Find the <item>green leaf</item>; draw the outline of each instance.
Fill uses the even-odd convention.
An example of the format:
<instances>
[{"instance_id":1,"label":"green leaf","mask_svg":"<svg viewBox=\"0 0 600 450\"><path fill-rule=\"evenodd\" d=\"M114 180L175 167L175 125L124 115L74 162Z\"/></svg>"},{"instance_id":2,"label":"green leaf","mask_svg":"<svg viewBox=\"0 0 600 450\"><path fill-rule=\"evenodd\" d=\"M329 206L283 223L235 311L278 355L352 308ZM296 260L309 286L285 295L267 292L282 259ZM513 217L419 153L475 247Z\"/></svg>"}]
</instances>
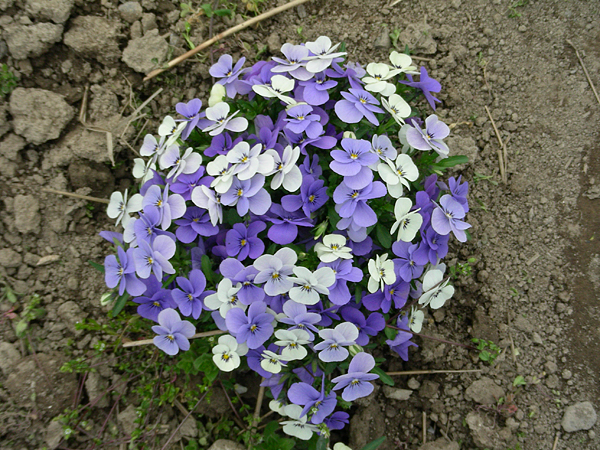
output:
<instances>
[{"instance_id":1,"label":"green leaf","mask_svg":"<svg viewBox=\"0 0 600 450\"><path fill-rule=\"evenodd\" d=\"M328 445L328 437L327 439L324 435L320 435L318 440L316 444L316 450L327 450Z\"/></svg>"},{"instance_id":2,"label":"green leaf","mask_svg":"<svg viewBox=\"0 0 600 450\"><path fill-rule=\"evenodd\" d=\"M517 376L513 382L513 386L516 387L524 385L526 385L526 382L524 377L520 375L518 376Z\"/></svg>"},{"instance_id":3,"label":"green leaf","mask_svg":"<svg viewBox=\"0 0 600 450\"><path fill-rule=\"evenodd\" d=\"M195 369L203 372L205 376L211 383L215 380L219 373L219 369L214 363L212 359L212 353L204 353L195 360L193 364Z\"/></svg>"},{"instance_id":4,"label":"green leaf","mask_svg":"<svg viewBox=\"0 0 600 450\"><path fill-rule=\"evenodd\" d=\"M106 272L105 271L105 269L103 265L96 263L90 260L88 260L88 263L95 269L102 273Z\"/></svg>"},{"instance_id":5,"label":"green leaf","mask_svg":"<svg viewBox=\"0 0 600 450\"><path fill-rule=\"evenodd\" d=\"M18 337L22 337L28 326L28 322L26 320L22 320L18 322L15 328L15 333L16 333Z\"/></svg>"},{"instance_id":6,"label":"green leaf","mask_svg":"<svg viewBox=\"0 0 600 450\"><path fill-rule=\"evenodd\" d=\"M385 440L387 438L384 436L381 437L371 442L362 448L361 450L374 450L378 448Z\"/></svg>"},{"instance_id":7,"label":"green leaf","mask_svg":"<svg viewBox=\"0 0 600 450\"><path fill-rule=\"evenodd\" d=\"M393 340L397 336L398 330L397 330L387 327L384 328L384 333L388 339Z\"/></svg>"},{"instance_id":8,"label":"green leaf","mask_svg":"<svg viewBox=\"0 0 600 450\"><path fill-rule=\"evenodd\" d=\"M201 260L201 268L209 284L213 284L213 274L212 263L209 256L207 255L202 255Z\"/></svg>"},{"instance_id":9,"label":"green leaf","mask_svg":"<svg viewBox=\"0 0 600 450\"><path fill-rule=\"evenodd\" d=\"M208 18L212 17L212 16L214 12L210 4L204 4L200 6L200 7Z\"/></svg>"},{"instance_id":10,"label":"green leaf","mask_svg":"<svg viewBox=\"0 0 600 450\"><path fill-rule=\"evenodd\" d=\"M392 238L390 233L388 229L380 223L378 223L376 227L376 235L379 242L384 248L388 249L391 247L392 243Z\"/></svg>"},{"instance_id":11,"label":"green leaf","mask_svg":"<svg viewBox=\"0 0 600 450\"><path fill-rule=\"evenodd\" d=\"M465 164L469 162L469 160L467 156L463 155L458 155L454 156L443 159L435 164L435 166L443 168L448 168L453 167L460 164Z\"/></svg>"},{"instance_id":12,"label":"green leaf","mask_svg":"<svg viewBox=\"0 0 600 450\"><path fill-rule=\"evenodd\" d=\"M394 386L394 382L392 378L383 371L380 367L375 367L377 368L372 369L371 373L372 372L379 375L381 381L385 384L390 386Z\"/></svg>"},{"instance_id":13,"label":"green leaf","mask_svg":"<svg viewBox=\"0 0 600 450\"><path fill-rule=\"evenodd\" d=\"M129 295L128 293L124 293L121 297L120 295L116 300L115 304L111 312L112 317L115 317L122 311L126 304L128 299L129 299Z\"/></svg>"},{"instance_id":14,"label":"green leaf","mask_svg":"<svg viewBox=\"0 0 600 450\"><path fill-rule=\"evenodd\" d=\"M233 11L229 9L219 9L213 11L215 15L221 17L226 16L233 17Z\"/></svg>"}]
</instances>

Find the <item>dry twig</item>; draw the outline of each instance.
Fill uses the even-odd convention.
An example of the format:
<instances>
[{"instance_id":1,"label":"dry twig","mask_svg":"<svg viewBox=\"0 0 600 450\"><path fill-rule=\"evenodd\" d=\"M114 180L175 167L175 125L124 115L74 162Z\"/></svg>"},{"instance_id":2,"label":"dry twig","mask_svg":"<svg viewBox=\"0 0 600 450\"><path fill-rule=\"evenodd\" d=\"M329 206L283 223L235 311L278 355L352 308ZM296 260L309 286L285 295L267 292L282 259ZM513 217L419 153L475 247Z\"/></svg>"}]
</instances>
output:
<instances>
[{"instance_id":1,"label":"dry twig","mask_svg":"<svg viewBox=\"0 0 600 450\"><path fill-rule=\"evenodd\" d=\"M197 333L188 339L192 339L213 336L223 334L226 332L219 330L214 330L212 331ZM153 339L145 339L147 340L132 341L123 343L124 348L130 347L134 347L151 344L153 343Z\"/></svg>"},{"instance_id":2,"label":"dry twig","mask_svg":"<svg viewBox=\"0 0 600 450\"><path fill-rule=\"evenodd\" d=\"M556 450L557 446L560 436L560 431L556 436L554 442L552 449L552 450Z\"/></svg>"},{"instance_id":3,"label":"dry twig","mask_svg":"<svg viewBox=\"0 0 600 450\"><path fill-rule=\"evenodd\" d=\"M426 444L427 440L426 430L427 416L426 412L424 410L422 413L422 433L423 437L422 438L423 444Z\"/></svg>"},{"instance_id":4,"label":"dry twig","mask_svg":"<svg viewBox=\"0 0 600 450\"><path fill-rule=\"evenodd\" d=\"M106 204L110 204L109 200L104 199L100 198L72 193L64 191L57 190L50 188L42 188L42 191L56 194L71 197L89 201L101 203Z\"/></svg>"},{"instance_id":5,"label":"dry twig","mask_svg":"<svg viewBox=\"0 0 600 450\"><path fill-rule=\"evenodd\" d=\"M505 184L507 183L506 164L503 154L506 155L506 149L498 129L497 128L494 120L487 106L484 106L492 125L499 143L498 156L500 172L502 180Z\"/></svg>"},{"instance_id":6,"label":"dry twig","mask_svg":"<svg viewBox=\"0 0 600 450\"><path fill-rule=\"evenodd\" d=\"M402 376L415 375L438 374L463 373L481 372L481 369L464 369L462 370L420 370L406 371L390 372L386 372L387 375L392 376Z\"/></svg>"},{"instance_id":7,"label":"dry twig","mask_svg":"<svg viewBox=\"0 0 600 450\"><path fill-rule=\"evenodd\" d=\"M149 73L142 81L147 81L153 78L159 74L175 66L222 39L232 34L236 33L264 20L289 9L307 2L309 0L294 0L284 5L277 7L233 27L202 43L191 50L170 61L164 68L157 69Z\"/></svg>"},{"instance_id":8,"label":"dry twig","mask_svg":"<svg viewBox=\"0 0 600 450\"><path fill-rule=\"evenodd\" d=\"M598 103L600 104L600 97L590 77L586 67L577 49L574 45L570 40L565 41L574 49L577 57L583 69L588 82L589 83L591 88Z\"/></svg>"}]
</instances>

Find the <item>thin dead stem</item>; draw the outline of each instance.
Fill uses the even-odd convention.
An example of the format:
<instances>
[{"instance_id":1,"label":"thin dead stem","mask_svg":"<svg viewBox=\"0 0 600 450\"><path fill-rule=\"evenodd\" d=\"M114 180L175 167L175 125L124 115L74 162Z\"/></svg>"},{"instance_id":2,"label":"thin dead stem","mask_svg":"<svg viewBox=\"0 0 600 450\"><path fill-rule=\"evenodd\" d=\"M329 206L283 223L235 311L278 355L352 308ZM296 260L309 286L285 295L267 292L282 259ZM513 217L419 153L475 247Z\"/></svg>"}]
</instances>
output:
<instances>
[{"instance_id":1,"label":"thin dead stem","mask_svg":"<svg viewBox=\"0 0 600 450\"><path fill-rule=\"evenodd\" d=\"M481 369L464 369L462 370L420 370L406 371L390 372L386 372L387 375L392 376L405 376L415 375L438 374L443 374L464 373L468 373L481 372Z\"/></svg>"},{"instance_id":2,"label":"thin dead stem","mask_svg":"<svg viewBox=\"0 0 600 450\"><path fill-rule=\"evenodd\" d=\"M50 188L42 188L42 191L56 194L71 197L89 201L106 204L110 204L109 200L99 198L95 197L77 194L64 191L57 190Z\"/></svg>"},{"instance_id":3,"label":"thin dead stem","mask_svg":"<svg viewBox=\"0 0 600 450\"><path fill-rule=\"evenodd\" d=\"M197 46L193 49L176 58L171 61L163 68L157 69L149 73L142 81L147 81L179 64L220 40L228 36L243 30L255 24L289 9L307 2L308 0L294 0L284 5L277 7L233 27L225 31Z\"/></svg>"},{"instance_id":4,"label":"thin dead stem","mask_svg":"<svg viewBox=\"0 0 600 450\"><path fill-rule=\"evenodd\" d=\"M145 339L147 340L132 341L123 343L123 347L125 348L129 347L133 347L152 344L154 339ZM226 332L219 330L214 330L212 331L197 333L188 339L193 339L212 336L220 335Z\"/></svg>"},{"instance_id":5,"label":"thin dead stem","mask_svg":"<svg viewBox=\"0 0 600 450\"><path fill-rule=\"evenodd\" d=\"M583 69L588 82L589 83L591 88L598 103L600 104L600 97L590 77L586 67L577 49L574 45L570 40L566 40L566 41L575 51L577 57Z\"/></svg>"},{"instance_id":6,"label":"thin dead stem","mask_svg":"<svg viewBox=\"0 0 600 450\"><path fill-rule=\"evenodd\" d=\"M498 156L499 165L502 182L503 181L506 185L507 181L506 167L507 167L505 156L502 155L507 155L506 147L502 140L501 136L496 125L487 105L484 105L485 109L490 120L494 130L499 143Z\"/></svg>"}]
</instances>

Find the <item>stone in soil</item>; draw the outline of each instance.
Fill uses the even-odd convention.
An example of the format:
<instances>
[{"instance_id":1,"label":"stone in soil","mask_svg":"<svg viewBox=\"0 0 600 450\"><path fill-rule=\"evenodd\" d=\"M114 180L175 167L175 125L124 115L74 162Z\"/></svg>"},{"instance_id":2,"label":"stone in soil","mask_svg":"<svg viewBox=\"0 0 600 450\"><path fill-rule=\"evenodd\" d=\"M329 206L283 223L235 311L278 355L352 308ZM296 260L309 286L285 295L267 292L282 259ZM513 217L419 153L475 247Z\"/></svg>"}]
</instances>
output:
<instances>
[{"instance_id":1,"label":"stone in soil","mask_svg":"<svg viewBox=\"0 0 600 450\"><path fill-rule=\"evenodd\" d=\"M435 54L437 50L437 44L431 35L431 27L423 22L420 23L410 23L401 33L399 37L399 43L402 49L406 44L414 52L426 54Z\"/></svg>"},{"instance_id":2,"label":"stone in soil","mask_svg":"<svg viewBox=\"0 0 600 450\"><path fill-rule=\"evenodd\" d=\"M140 38L130 40L127 47L123 52L123 60L129 67L138 72L146 74L160 66L166 61L169 46L166 40L160 36L158 30L151 30L144 36Z\"/></svg>"},{"instance_id":3,"label":"stone in soil","mask_svg":"<svg viewBox=\"0 0 600 450\"><path fill-rule=\"evenodd\" d=\"M66 32L63 40L65 44L76 52L86 57L92 57L102 63L114 63L120 58L121 54L119 47L120 30L121 26L120 22L103 18L98 16L78 16L72 21L71 28Z\"/></svg>"},{"instance_id":4,"label":"stone in soil","mask_svg":"<svg viewBox=\"0 0 600 450\"><path fill-rule=\"evenodd\" d=\"M142 17L143 9L140 3L135 1L127 1L119 6L118 8L122 19L131 24L138 20Z\"/></svg>"},{"instance_id":5,"label":"stone in soil","mask_svg":"<svg viewBox=\"0 0 600 450\"><path fill-rule=\"evenodd\" d=\"M582 430L589 430L594 426L597 420L597 415L591 402L580 402L566 408L561 425L566 432L574 432Z\"/></svg>"},{"instance_id":6,"label":"stone in soil","mask_svg":"<svg viewBox=\"0 0 600 450\"><path fill-rule=\"evenodd\" d=\"M6 342L0 342L0 370L5 374L3 375L8 375L10 372L17 364L21 358L21 355L15 346L16 345Z\"/></svg>"},{"instance_id":7,"label":"stone in soil","mask_svg":"<svg viewBox=\"0 0 600 450\"><path fill-rule=\"evenodd\" d=\"M14 403L25 409L36 409L39 414L53 416L61 412L72 403L73 395L77 388L77 379L75 374L61 373L60 368L67 359L59 353L38 353L23 358L8 376L3 386Z\"/></svg>"},{"instance_id":8,"label":"stone in soil","mask_svg":"<svg viewBox=\"0 0 600 450\"><path fill-rule=\"evenodd\" d=\"M403 389L391 387L386 385L387 386L383 386L383 392L386 397L390 399L397 400L408 400L413 392L412 390Z\"/></svg>"},{"instance_id":9,"label":"stone in soil","mask_svg":"<svg viewBox=\"0 0 600 450\"><path fill-rule=\"evenodd\" d=\"M109 406L109 398L110 394L106 394L108 386L107 382L99 373L95 372L90 372L87 377L85 383L85 387L89 397L90 401L94 402L95 406L102 408Z\"/></svg>"},{"instance_id":10,"label":"stone in soil","mask_svg":"<svg viewBox=\"0 0 600 450\"><path fill-rule=\"evenodd\" d=\"M136 428L135 420L137 419L137 415L136 408L130 404L126 409L120 412L117 416L117 420L121 426L126 435L130 436Z\"/></svg>"},{"instance_id":11,"label":"stone in soil","mask_svg":"<svg viewBox=\"0 0 600 450\"><path fill-rule=\"evenodd\" d=\"M74 0L25 0L25 10L33 19L45 21L51 21L58 24L66 22L69 17L74 4Z\"/></svg>"},{"instance_id":12,"label":"stone in soil","mask_svg":"<svg viewBox=\"0 0 600 450\"><path fill-rule=\"evenodd\" d=\"M10 113L12 114L15 133L25 138L28 142L38 145L50 140L58 138L61 132L74 116L74 109L66 103L63 96L50 91L33 88L16 88L10 98Z\"/></svg>"},{"instance_id":13,"label":"stone in soil","mask_svg":"<svg viewBox=\"0 0 600 450\"><path fill-rule=\"evenodd\" d=\"M465 397L476 402L477 403L485 405L495 405L499 398L504 397L504 390L488 377L482 377L482 378L473 382L465 392Z\"/></svg>"},{"instance_id":14,"label":"stone in soil","mask_svg":"<svg viewBox=\"0 0 600 450\"><path fill-rule=\"evenodd\" d=\"M470 430L473 441L478 448L493 450L504 450L510 448L511 432L510 427L501 428L483 413L478 411L469 413L466 418L466 422Z\"/></svg>"},{"instance_id":15,"label":"stone in soil","mask_svg":"<svg viewBox=\"0 0 600 450\"><path fill-rule=\"evenodd\" d=\"M0 144L0 155L6 158L11 161L16 161L18 158L18 152L23 149L26 145L26 141L21 137L13 133L9 133Z\"/></svg>"},{"instance_id":16,"label":"stone in soil","mask_svg":"<svg viewBox=\"0 0 600 450\"><path fill-rule=\"evenodd\" d=\"M63 29L63 25L48 23L40 23L29 25L25 25L13 23L5 26L3 36L12 57L18 60L23 60L27 58L40 56L50 49L53 45L61 40Z\"/></svg>"},{"instance_id":17,"label":"stone in soil","mask_svg":"<svg viewBox=\"0 0 600 450\"><path fill-rule=\"evenodd\" d=\"M220 439L216 441L215 441L208 450L245 450L244 446L236 442L230 440Z\"/></svg>"},{"instance_id":18,"label":"stone in soil","mask_svg":"<svg viewBox=\"0 0 600 450\"><path fill-rule=\"evenodd\" d=\"M22 255L9 248L0 249L0 266L6 268L16 268L20 266L22 261Z\"/></svg>"},{"instance_id":19,"label":"stone in soil","mask_svg":"<svg viewBox=\"0 0 600 450\"><path fill-rule=\"evenodd\" d=\"M40 208L38 199L31 195L18 195L14 198L13 211L14 209L15 227L22 234L32 233L37 234L40 230L41 217L39 211Z\"/></svg>"},{"instance_id":20,"label":"stone in soil","mask_svg":"<svg viewBox=\"0 0 600 450\"><path fill-rule=\"evenodd\" d=\"M49 450L53 450L58 447L63 437L63 428L61 423L57 420L52 420L49 424L45 431L44 436L44 440L47 445Z\"/></svg>"},{"instance_id":21,"label":"stone in soil","mask_svg":"<svg viewBox=\"0 0 600 450\"><path fill-rule=\"evenodd\" d=\"M459 444L455 442L449 442L444 438L440 438L435 441L427 443L421 446L418 450L459 450L460 448Z\"/></svg>"}]
</instances>

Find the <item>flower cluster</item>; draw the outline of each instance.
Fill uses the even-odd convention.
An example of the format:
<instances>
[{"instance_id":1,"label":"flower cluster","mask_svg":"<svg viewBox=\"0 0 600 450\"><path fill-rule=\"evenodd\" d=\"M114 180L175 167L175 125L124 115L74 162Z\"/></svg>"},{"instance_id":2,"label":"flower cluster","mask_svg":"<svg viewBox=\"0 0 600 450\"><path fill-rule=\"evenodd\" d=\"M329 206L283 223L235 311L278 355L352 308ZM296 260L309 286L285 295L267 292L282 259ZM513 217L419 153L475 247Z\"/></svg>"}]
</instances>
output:
<instances>
[{"instance_id":1,"label":"flower cluster","mask_svg":"<svg viewBox=\"0 0 600 450\"><path fill-rule=\"evenodd\" d=\"M155 322L156 345L170 355L187 350L199 319L209 316L223 333L212 348L214 364L222 371L249 368L263 377L272 397L271 407L286 417L282 430L301 439L309 439L313 433L343 428L349 414L338 410L339 398L347 402L369 395L380 372L374 357L362 349L370 343L387 345L406 361L413 334L421 330L425 308L440 309L455 293L444 274L450 234L462 242L467 240L468 184L460 179L437 180L443 169L456 164L443 140L451 130L434 114L421 121L410 102L421 92L433 109L440 86L423 68L419 72L408 55L393 52L388 63L370 63L365 67L345 61L346 53L324 36L302 45L284 44L279 57L244 68L244 57L235 63L230 55L223 55L209 72L218 79L205 109L200 98L176 105L180 118L165 117L156 135L146 135L133 175L140 180L139 192L130 197L114 193L107 212L125 230L100 234L116 246L116 254L105 257L106 284L122 297L130 294L140 316Z\"/></svg>"}]
</instances>

